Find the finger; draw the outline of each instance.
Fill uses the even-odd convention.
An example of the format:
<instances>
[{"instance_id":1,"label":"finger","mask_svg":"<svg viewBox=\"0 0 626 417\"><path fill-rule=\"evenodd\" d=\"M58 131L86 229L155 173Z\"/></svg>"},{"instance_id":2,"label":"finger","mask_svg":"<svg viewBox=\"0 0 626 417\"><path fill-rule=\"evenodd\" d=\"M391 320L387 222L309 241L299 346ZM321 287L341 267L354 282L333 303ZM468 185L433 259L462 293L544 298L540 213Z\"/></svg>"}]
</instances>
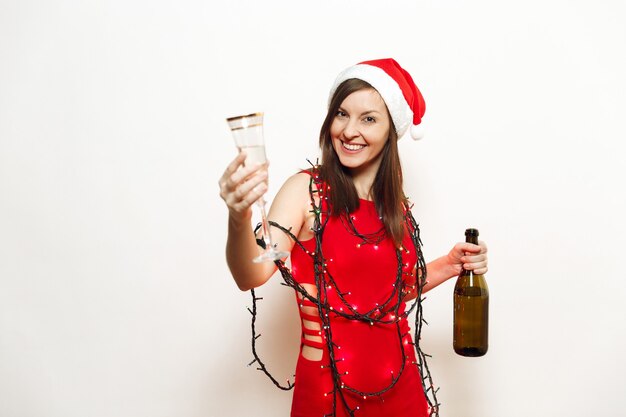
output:
<instances>
[{"instance_id":1,"label":"finger","mask_svg":"<svg viewBox=\"0 0 626 417\"><path fill-rule=\"evenodd\" d=\"M258 172L268 171L264 168L264 164L256 164L250 164L239 169L230 176L227 183L227 187L234 189L244 182L249 180L249 179Z\"/></svg>"},{"instance_id":2,"label":"finger","mask_svg":"<svg viewBox=\"0 0 626 417\"><path fill-rule=\"evenodd\" d=\"M474 274L479 275L483 275L487 273L488 271L488 269L486 265L485 267L483 267L477 268L473 270Z\"/></svg>"},{"instance_id":3,"label":"finger","mask_svg":"<svg viewBox=\"0 0 626 417\"><path fill-rule=\"evenodd\" d=\"M228 185L228 181L231 177L238 169L242 165L245 160L245 152L240 152L228 165L220 178L218 182L221 190L223 189Z\"/></svg>"},{"instance_id":4,"label":"finger","mask_svg":"<svg viewBox=\"0 0 626 417\"><path fill-rule=\"evenodd\" d=\"M485 268L487 265L487 260L482 260L484 261L470 262L466 262L462 265L464 269L473 270L481 268Z\"/></svg>"},{"instance_id":5,"label":"finger","mask_svg":"<svg viewBox=\"0 0 626 417\"><path fill-rule=\"evenodd\" d=\"M236 205L247 198L247 194L255 187L262 183L267 183L267 171L260 171L248 178L247 181L235 184L230 184L231 180L228 180L229 184L221 188L220 195L230 209L235 209Z\"/></svg>"},{"instance_id":6,"label":"finger","mask_svg":"<svg viewBox=\"0 0 626 417\"><path fill-rule=\"evenodd\" d=\"M477 262L467 263L463 264L463 269L464 269L468 271L472 271L476 274L483 274L488 271L487 270L487 262L486 260L482 262Z\"/></svg>"},{"instance_id":7,"label":"finger","mask_svg":"<svg viewBox=\"0 0 626 417\"><path fill-rule=\"evenodd\" d=\"M225 199L229 207L239 210L249 207L253 203L262 195L267 191L267 172L262 171L237 187L236 189L226 193L227 197Z\"/></svg>"},{"instance_id":8,"label":"finger","mask_svg":"<svg viewBox=\"0 0 626 417\"><path fill-rule=\"evenodd\" d=\"M243 165L246 157L246 155L245 151L240 151L242 152L238 153L236 157L230 162L225 171L225 176L230 176L235 172L236 172L239 167Z\"/></svg>"},{"instance_id":9,"label":"finger","mask_svg":"<svg viewBox=\"0 0 626 417\"><path fill-rule=\"evenodd\" d=\"M225 180L221 187L221 193L228 195L234 193L243 185L253 177L257 171L256 169L252 168L242 168Z\"/></svg>"},{"instance_id":10,"label":"finger","mask_svg":"<svg viewBox=\"0 0 626 417\"><path fill-rule=\"evenodd\" d=\"M260 199L267 190L267 185L264 183L260 183L243 197L240 201L233 205L233 208L238 211L242 211L247 209L258 200Z\"/></svg>"},{"instance_id":11,"label":"finger","mask_svg":"<svg viewBox=\"0 0 626 417\"><path fill-rule=\"evenodd\" d=\"M461 258L461 261L465 263L473 263L482 262L487 260L487 255L483 253L479 253L481 254L471 255L473 254L466 255Z\"/></svg>"},{"instance_id":12,"label":"finger","mask_svg":"<svg viewBox=\"0 0 626 417\"><path fill-rule=\"evenodd\" d=\"M459 242L455 247L455 249L457 249L464 255L469 255L473 254L480 253L482 249L481 246L467 242Z\"/></svg>"},{"instance_id":13,"label":"finger","mask_svg":"<svg viewBox=\"0 0 626 417\"><path fill-rule=\"evenodd\" d=\"M262 171L257 173L241 184L238 187L235 191L235 194L238 200L243 200L252 191L258 191L257 188L261 185L265 185L267 188L267 171Z\"/></svg>"}]
</instances>

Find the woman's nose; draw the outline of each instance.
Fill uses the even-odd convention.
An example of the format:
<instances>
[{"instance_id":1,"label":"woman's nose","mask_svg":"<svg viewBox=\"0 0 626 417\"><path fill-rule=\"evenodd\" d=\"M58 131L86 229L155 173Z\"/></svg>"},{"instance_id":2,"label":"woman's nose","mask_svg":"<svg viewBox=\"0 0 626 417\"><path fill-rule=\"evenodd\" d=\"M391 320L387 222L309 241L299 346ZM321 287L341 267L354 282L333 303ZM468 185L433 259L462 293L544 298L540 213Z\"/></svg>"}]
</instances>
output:
<instances>
[{"instance_id":1,"label":"woman's nose","mask_svg":"<svg viewBox=\"0 0 626 417\"><path fill-rule=\"evenodd\" d=\"M343 134L346 139L353 139L361 135L358 128L357 121L353 120L349 120L346 124L343 131Z\"/></svg>"}]
</instances>

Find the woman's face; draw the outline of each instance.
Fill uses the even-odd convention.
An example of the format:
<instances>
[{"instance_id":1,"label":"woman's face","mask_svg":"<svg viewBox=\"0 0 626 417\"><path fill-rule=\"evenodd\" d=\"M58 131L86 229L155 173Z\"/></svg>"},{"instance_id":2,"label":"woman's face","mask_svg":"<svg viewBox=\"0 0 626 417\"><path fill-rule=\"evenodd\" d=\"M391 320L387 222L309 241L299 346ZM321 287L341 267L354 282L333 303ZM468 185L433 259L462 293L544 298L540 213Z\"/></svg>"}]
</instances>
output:
<instances>
[{"instance_id":1,"label":"woman's face","mask_svg":"<svg viewBox=\"0 0 626 417\"><path fill-rule=\"evenodd\" d=\"M376 171L380 163L381 153L389 137L389 131L391 127L391 123L385 103L379 93L373 89L363 89L350 94L340 105L331 124L330 133L333 147L339 158L342 165L354 171L372 170Z\"/></svg>"}]
</instances>

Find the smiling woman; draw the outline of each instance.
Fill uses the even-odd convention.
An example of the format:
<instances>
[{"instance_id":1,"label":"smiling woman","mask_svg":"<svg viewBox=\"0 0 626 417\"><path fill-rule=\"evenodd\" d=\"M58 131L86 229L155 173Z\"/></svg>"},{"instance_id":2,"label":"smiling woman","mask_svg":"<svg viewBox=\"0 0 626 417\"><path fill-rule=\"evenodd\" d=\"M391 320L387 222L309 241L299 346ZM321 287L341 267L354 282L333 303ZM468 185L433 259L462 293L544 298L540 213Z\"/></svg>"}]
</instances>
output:
<instances>
[{"instance_id":1,"label":"smiling woman","mask_svg":"<svg viewBox=\"0 0 626 417\"><path fill-rule=\"evenodd\" d=\"M275 197L268 216L278 228L273 229L272 236L278 250L291 253L291 270L282 262L258 264L249 261L259 253L250 223L250 206L264 193L265 167L244 166L245 155L240 155L229 165L220 181L221 193L229 209L229 231L226 251L228 264L239 289L252 289L265 283L279 266L285 282L295 290L302 325L301 352L298 361L291 417L331 416L378 417L439 416L439 406L424 354L418 346L422 321L421 294L457 275L463 268L484 274L488 269L485 244L458 243L447 254L426 265L422 252L418 226L410 212L410 204L405 196L397 141L411 126L411 135L415 138L425 110L424 100L409 74L391 58L353 65L340 74L331 90L328 111L320 132L322 164L289 177ZM413 309L417 310L413 338L406 318ZM406 302L413 299L414 303L407 309Z\"/></svg>"},{"instance_id":2,"label":"smiling woman","mask_svg":"<svg viewBox=\"0 0 626 417\"><path fill-rule=\"evenodd\" d=\"M349 78L341 82L334 91L326 118L322 126L320 136L320 145L324 162L320 168L320 173L330 186L329 196L333 202L331 210L334 215L339 215L342 210L353 211L359 206L359 199L373 200L387 231L397 244L403 235L403 204L402 173L397 145L398 135L393 125L388 108L380 94L370 83L358 78ZM348 148L351 144L366 145L362 149Z\"/></svg>"}]
</instances>

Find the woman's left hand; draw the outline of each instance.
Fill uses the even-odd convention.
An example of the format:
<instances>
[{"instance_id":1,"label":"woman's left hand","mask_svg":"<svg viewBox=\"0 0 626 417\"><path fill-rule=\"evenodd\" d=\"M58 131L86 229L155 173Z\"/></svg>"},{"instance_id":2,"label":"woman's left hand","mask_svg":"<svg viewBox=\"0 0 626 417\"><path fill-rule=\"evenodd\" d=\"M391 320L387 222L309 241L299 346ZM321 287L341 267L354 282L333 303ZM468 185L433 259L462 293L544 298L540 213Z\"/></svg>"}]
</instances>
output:
<instances>
[{"instance_id":1,"label":"woman's left hand","mask_svg":"<svg viewBox=\"0 0 626 417\"><path fill-rule=\"evenodd\" d=\"M454 276L460 274L462 269L473 271L476 274L484 274L488 271L487 250L487 246L483 241L479 241L477 245L465 242L459 242L454 246L447 256L449 264L452 268L454 272Z\"/></svg>"}]
</instances>

